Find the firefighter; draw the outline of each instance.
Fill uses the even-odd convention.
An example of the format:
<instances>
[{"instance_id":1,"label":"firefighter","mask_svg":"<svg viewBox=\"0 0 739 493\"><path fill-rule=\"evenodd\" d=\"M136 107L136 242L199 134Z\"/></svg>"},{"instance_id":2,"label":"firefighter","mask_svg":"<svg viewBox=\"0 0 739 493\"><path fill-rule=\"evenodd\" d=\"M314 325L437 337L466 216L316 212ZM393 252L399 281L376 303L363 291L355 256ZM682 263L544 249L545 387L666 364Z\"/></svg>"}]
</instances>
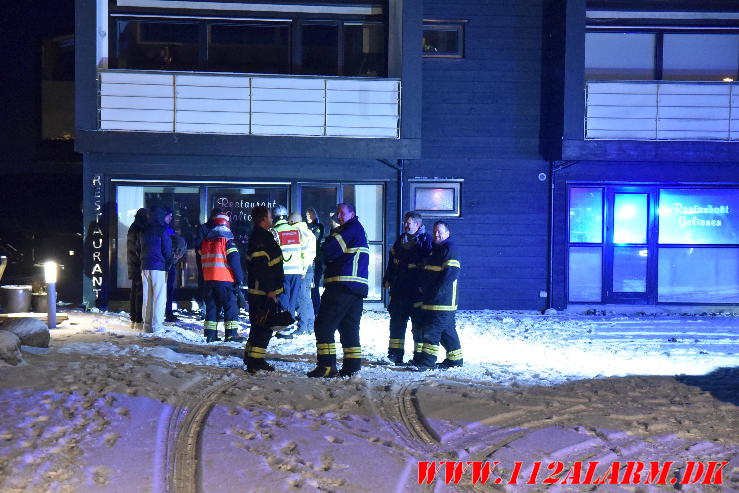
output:
<instances>
[{"instance_id":1,"label":"firefighter","mask_svg":"<svg viewBox=\"0 0 739 493\"><path fill-rule=\"evenodd\" d=\"M461 345L455 326L455 314L457 307L457 285L460 268L460 262L451 239L448 225L443 221L438 221L434 224L433 235L433 247L431 253L424 261L420 273L422 324L421 337L423 344L421 353L413 359L417 369L447 368L463 366ZM436 366L436 361L440 343L446 349L446 359Z\"/></svg>"},{"instance_id":2,"label":"firefighter","mask_svg":"<svg viewBox=\"0 0 739 493\"><path fill-rule=\"evenodd\" d=\"M399 365L403 364L406 327L410 317L414 344L414 358L421 352L422 346L419 322L421 299L418 281L418 267L423 258L427 257L432 248L432 237L425 231L421 215L416 212L407 212L404 217L404 233L398 237L390 251L387 267L383 281L384 287L390 289L390 301L388 308L390 315L390 334L388 354L388 358L392 363Z\"/></svg>"},{"instance_id":3,"label":"firefighter","mask_svg":"<svg viewBox=\"0 0 739 493\"><path fill-rule=\"evenodd\" d=\"M298 227L289 223L287 208L283 205L276 205L272 210L272 215L275 220L271 230L282 251L284 278L284 292L279 296L279 301L283 309L289 312L291 316L296 317L296 308L301 292L304 275L303 264L303 259L307 242L303 238L303 234ZM288 339L293 337L289 334L278 333L275 337Z\"/></svg>"},{"instance_id":4,"label":"firefighter","mask_svg":"<svg viewBox=\"0 0 739 493\"><path fill-rule=\"evenodd\" d=\"M322 296L318 315L315 321L315 332L317 347L317 367L308 373L308 377L323 377L350 376L361 370L361 349L359 335L360 322L363 308L363 298L367 297L369 284L368 278L369 250L365 231L358 219L353 205L346 203L337 204L336 214L339 226L325 241L321 248L326 266L324 281L325 290ZM335 335L338 329L344 357L341 371L337 371Z\"/></svg>"},{"instance_id":5,"label":"firefighter","mask_svg":"<svg viewBox=\"0 0 739 493\"><path fill-rule=\"evenodd\" d=\"M240 262L240 257L230 228L229 217L225 214L217 214L212 220L214 226L207 234L201 245L200 250L206 310L204 333L207 342L214 342L220 340L217 336L217 318L221 308L224 312L225 332L225 341L241 342L245 339L238 335L238 307L234 289L238 289L243 281L243 274Z\"/></svg>"},{"instance_id":6,"label":"firefighter","mask_svg":"<svg viewBox=\"0 0 739 493\"><path fill-rule=\"evenodd\" d=\"M244 362L249 372L254 373L260 370L269 371L274 371L274 367L265 361L266 349L272 335L268 322L270 316L276 312L277 308L278 296L283 293L284 280L282 251L270 230L272 226L272 216L269 210L263 206L257 206L252 209L252 220L254 227L253 231L249 238L247 247L248 265L248 294L249 316L251 327L244 354Z\"/></svg>"},{"instance_id":7,"label":"firefighter","mask_svg":"<svg viewBox=\"0 0 739 493\"><path fill-rule=\"evenodd\" d=\"M299 229L301 233L301 246L302 270L301 289L297 297L296 304L296 309L298 317L296 334L313 334L315 316L311 294L312 283L314 279L314 262L316 255L316 237L310 230L299 213L294 212L288 217L288 222Z\"/></svg>"}]
</instances>

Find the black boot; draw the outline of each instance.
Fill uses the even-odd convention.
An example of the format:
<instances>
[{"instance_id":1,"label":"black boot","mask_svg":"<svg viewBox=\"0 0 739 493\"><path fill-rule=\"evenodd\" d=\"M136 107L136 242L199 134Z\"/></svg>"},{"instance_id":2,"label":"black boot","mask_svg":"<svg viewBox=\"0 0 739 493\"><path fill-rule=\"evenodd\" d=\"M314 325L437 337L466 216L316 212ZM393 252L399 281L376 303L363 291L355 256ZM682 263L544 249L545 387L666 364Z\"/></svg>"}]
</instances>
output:
<instances>
[{"instance_id":1,"label":"black boot","mask_svg":"<svg viewBox=\"0 0 739 493\"><path fill-rule=\"evenodd\" d=\"M394 349L389 349L388 354L388 360L392 362L395 366L400 366L404 365L403 359L404 351L396 349L392 348Z\"/></svg>"},{"instance_id":2,"label":"black boot","mask_svg":"<svg viewBox=\"0 0 739 493\"><path fill-rule=\"evenodd\" d=\"M243 337L238 335L238 333L236 329L225 329L225 334L224 341L227 342L245 342L246 338Z\"/></svg>"},{"instance_id":3,"label":"black boot","mask_svg":"<svg viewBox=\"0 0 739 493\"><path fill-rule=\"evenodd\" d=\"M204 335L207 343L217 342L221 340L217 335L217 330L215 329L205 329L204 331Z\"/></svg>"},{"instance_id":4,"label":"black boot","mask_svg":"<svg viewBox=\"0 0 739 493\"><path fill-rule=\"evenodd\" d=\"M338 376L339 374L335 366L317 366L316 368L307 373L307 376L311 378L333 378Z\"/></svg>"},{"instance_id":5,"label":"black boot","mask_svg":"<svg viewBox=\"0 0 739 493\"><path fill-rule=\"evenodd\" d=\"M439 363L436 364L436 368L441 369L447 369L457 367L462 367L463 365L463 360L452 360L446 359Z\"/></svg>"},{"instance_id":6,"label":"black boot","mask_svg":"<svg viewBox=\"0 0 739 493\"><path fill-rule=\"evenodd\" d=\"M338 373L340 377L349 377L357 373L361 370L361 359L357 358L344 358L341 370Z\"/></svg>"},{"instance_id":7,"label":"black boot","mask_svg":"<svg viewBox=\"0 0 739 493\"><path fill-rule=\"evenodd\" d=\"M247 367L246 371L253 374L259 371L265 371L270 372L275 371L275 367L267 362L262 358L255 358L245 357L245 363Z\"/></svg>"}]
</instances>

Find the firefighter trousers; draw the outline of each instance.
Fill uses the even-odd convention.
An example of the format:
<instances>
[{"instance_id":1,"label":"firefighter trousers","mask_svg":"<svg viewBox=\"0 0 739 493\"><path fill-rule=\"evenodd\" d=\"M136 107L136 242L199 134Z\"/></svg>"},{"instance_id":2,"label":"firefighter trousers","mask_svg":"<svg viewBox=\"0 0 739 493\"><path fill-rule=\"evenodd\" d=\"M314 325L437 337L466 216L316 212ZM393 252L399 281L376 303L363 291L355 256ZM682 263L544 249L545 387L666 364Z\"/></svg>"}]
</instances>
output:
<instances>
[{"instance_id":1,"label":"firefighter trousers","mask_svg":"<svg viewBox=\"0 0 739 493\"><path fill-rule=\"evenodd\" d=\"M414 301L397 297L392 297L388 309L390 316L390 336L388 354L388 358L394 362L401 362L404 354L405 338L408 320L411 319L411 329L414 345L414 357L421 351L422 343L420 330L421 316L421 311L419 307L414 307Z\"/></svg>"},{"instance_id":2,"label":"firefighter trousers","mask_svg":"<svg viewBox=\"0 0 739 493\"><path fill-rule=\"evenodd\" d=\"M436 362L440 344L446 351L446 359L453 361L461 361L462 357L461 344L455 326L455 311L422 310L422 314L423 320L422 324L421 337L423 345L419 358L416 362L423 366L433 366Z\"/></svg>"},{"instance_id":3,"label":"firefighter trousers","mask_svg":"<svg viewBox=\"0 0 739 493\"><path fill-rule=\"evenodd\" d=\"M248 365L255 360L264 360L266 353L266 349L273 334L267 323L268 319L276 310L276 302L264 295L255 295L249 294L248 299L249 311L250 329L245 350L244 361Z\"/></svg>"},{"instance_id":4,"label":"firefighter trousers","mask_svg":"<svg viewBox=\"0 0 739 493\"><path fill-rule=\"evenodd\" d=\"M335 332L339 331L344 356L342 370L351 372L358 371L361 367L361 349L359 331L363 305L363 299L359 296L351 293L339 287L330 287L325 289L321 301L319 312L316 318L314 328L317 347L317 360L318 366L329 367L335 367L337 359L336 355Z\"/></svg>"}]
</instances>

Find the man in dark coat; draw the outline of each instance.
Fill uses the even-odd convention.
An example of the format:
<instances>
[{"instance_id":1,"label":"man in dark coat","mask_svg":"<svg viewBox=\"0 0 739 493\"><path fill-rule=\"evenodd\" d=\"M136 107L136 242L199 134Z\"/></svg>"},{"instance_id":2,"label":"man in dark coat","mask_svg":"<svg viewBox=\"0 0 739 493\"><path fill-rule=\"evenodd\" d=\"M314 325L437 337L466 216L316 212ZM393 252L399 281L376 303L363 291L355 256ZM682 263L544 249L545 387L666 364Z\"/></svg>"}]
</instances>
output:
<instances>
[{"instance_id":1,"label":"man in dark coat","mask_svg":"<svg viewBox=\"0 0 739 493\"><path fill-rule=\"evenodd\" d=\"M139 331L143 328L142 305L143 290L141 260L141 245L142 233L148 222L149 218L148 210L145 208L140 208L136 213L134 220L127 232L127 255L128 279L131 280L130 297L130 316L132 328Z\"/></svg>"},{"instance_id":2,"label":"man in dark coat","mask_svg":"<svg viewBox=\"0 0 739 493\"><path fill-rule=\"evenodd\" d=\"M282 250L269 229L272 227L272 214L265 206L257 206L252 209L252 221L254 225L253 231L249 238L247 250L248 260L248 294L249 318L251 326L244 355L244 362L249 372L254 373L260 370L273 371L274 367L265 361L266 350L272 335L268 321L277 309L278 296L284 292L284 278L282 254Z\"/></svg>"},{"instance_id":3,"label":"man in dark coat","mask_svg":"<svg viewBox=\"0 0 739 493\"><path fill-rule=\"evenodd\" d=\"M414 363L418 369L446 368L463 366L461 345L455 326L455 313L458 305L457 292L457 283L461 266L460 261L450 237L449 225L442 221L438 221L434 224L433 237L434 246L429 256L424 260L420 278L420 284L422 292L422 350L418 355L414 355ZM436 361L440 344L446 351L446 359L436 366Z\"/></svg>"},{"instance_id":4,"label":"man in dark coat","mask_svg":"<svg viewBox=\"0 0 739 493\"><path fill-rule=\"evenodd\" d=\"M420 330L420 314L421 296L419 288L418 274L421 261L432 251L432 236L425 232L421 215L415 212L407 212L404 219L404 232L396 241L391 249L383 282L385 288L390 288L390 302L388 308L390 315L390 334L388 354L388 358L392 363L399 365L403 363L406 330L409 317L412 323L412 330L414 345L414 356L422 350L422 344Z\"/></svg>"},{"instance_id":5,"label":"man in dark coat","mask_svg":"<svg viewBox=\"0 0 739 493\"><path fill-rule=\"evenodd\" d=\"M336 217L340 226L326 239L322 247L323 257L326 263L324 282L325 289L321 301L319 312L314 325L317 347L317 367L308 373L308 377L323 377L350 376L361 370L361 348L359 334L364 299L368 294L369 282L368 278L369 250L365 231L358 219L353 204L343 203L337 206ZM341 371L336 370L336 354L335 333L338 329L344 356Z\"/></svg>"},{"instance_id":6,"label":"man in dark coat","mask_svg":"<svg viewBox=\"0 0 739 493\"><path fill-rule=\"evenodd\" d=\"M149 225L144 229L142 236L142 270L143 292L142 310L143 314L143 331L152 332L162 329L164 320L166 297L166 272L172 260L172 252L171 239L166 228L172 220L172 214L167 212L163 207L155 206L151 208Z\"/></svg>"}]
</instances>

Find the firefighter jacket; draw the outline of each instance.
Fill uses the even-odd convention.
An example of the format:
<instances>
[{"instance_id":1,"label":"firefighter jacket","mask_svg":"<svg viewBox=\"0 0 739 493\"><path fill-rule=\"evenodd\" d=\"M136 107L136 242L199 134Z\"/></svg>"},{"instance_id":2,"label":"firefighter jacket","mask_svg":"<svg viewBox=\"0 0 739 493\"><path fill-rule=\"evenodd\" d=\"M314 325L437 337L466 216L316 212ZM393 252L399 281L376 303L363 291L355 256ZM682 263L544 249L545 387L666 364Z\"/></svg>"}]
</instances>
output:
<instances>
[{"instance_id":1,"label":"firefighter jacket","mask_svg":"<svg viewBox=\"0 0 739 493\"><path fill-rule=\"evenodd\" d=\"M284 275L303 275L303 243L302 234L298 227L294 225L290 225L284 218L280 218L274 224L272 230L275 241L279 244L282 253Z\"/></svg>"},{"instance_id":2,"label":"firefighter jacket","mask_svg":"<svg viewBox=\"0 0 739 493\"><path fill-rule=\"evenodd\" d=\"M324 275L324 287L332 286L341 287L364 298L368 295L369 280L368 282L369 250L366 233L357 216L341 225L325 241L322 246L322 252L326 267Z\"/></svg>"},{"instance_id":3,"label":"firefighter jacket","mask_svg":"<svg viewBox=\"0 0 739 493\"><path fill-rule=\"evenodd\" d=\"M422 224L415 235L402 234L395 242L391 249L386 270L383 281L390 284L390 294L393 299L400 298L412 301L422 301L419 289L419 269L422 268L421 262L429 255L432 249L432 240Z\"/></svg>"},{"instance_id":4,"label":"firefighter jacket","mask_svg":"<svg viewBox=\"0 0 739 493\"><path fill-rule=\"evenodd\" d=\"M305 222L301 221L296 223L293 225L299 229L301 233L302 269L302 274L305 275L310 267L313 265L313 262L316 257L316 253L317 243L315 235L310 230Z\"/></svg>"},{"instance_id":5,"label":"firefighter jacket","mask_svg":"<svg viewBox=\"0 0 739 493\"><path fill-rule=\"evenodd\" d=\"M272 291L276 291L278 295L284 291L284 280L282 250L275 240L272 233L260 227L256 227L249 238L247 247L248 267L248 293L252 295L263 296Z\"/></svg>"},{"instance_id":6,"label":"firefighter jacket","mask_svg":"<svg viewBox=\"0 0 739 493\"><path fill-rule=\"evenodd\" d=\"M231 232L225 225L220 225L213 228L202 242L200 248L201 261L203 278L206 281L216 281L234 283L243 283L243 273L240 261L240 256Z\"/></svg>"},{"instance_id":7,"label":"firefighter jacket","mask_svg":"<svg viewBox=\"0 0 739 493\"><path fill-rule=\"evenodd\" d=\"M457 296L457 282L460 270L460 262L451 239L448 239L442 243L434 245L430 254L423 263L420 273L420 282L422 290L421 310L446 311L455 311L458 305Z\"/></svg>"}]
</instances>

